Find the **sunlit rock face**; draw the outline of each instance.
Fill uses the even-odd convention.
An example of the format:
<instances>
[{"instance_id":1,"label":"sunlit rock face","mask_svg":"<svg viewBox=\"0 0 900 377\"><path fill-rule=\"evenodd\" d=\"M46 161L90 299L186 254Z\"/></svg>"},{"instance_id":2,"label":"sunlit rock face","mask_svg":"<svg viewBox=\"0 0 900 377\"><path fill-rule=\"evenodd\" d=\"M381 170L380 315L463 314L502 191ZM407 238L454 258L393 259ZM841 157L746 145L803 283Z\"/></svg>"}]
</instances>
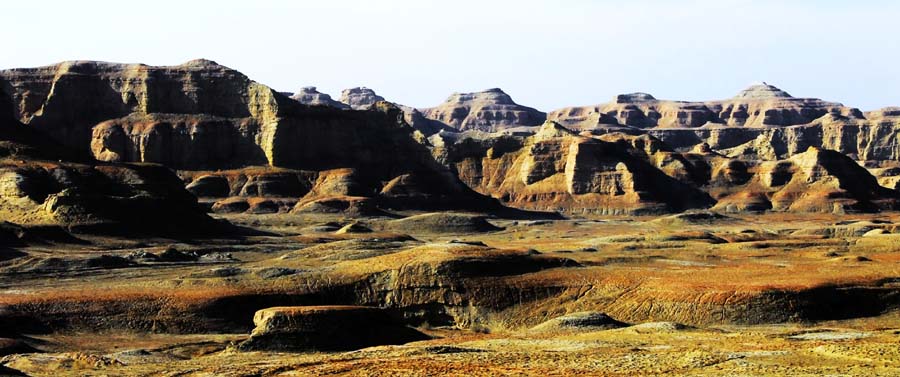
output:
<instances>
[{"instance_id":1,"label":"sunlit rock face","mask_svg":"<svg viewBox=\"0 0 900 377\"><path fill-rule=\"evenodd\" d=\"M289 97L303 104L314 106L326 106L344 109L350 108L348 105L332 99L330 95L318 92L316 87L303 87L299 92L290 94L292 95Z\"/></svg>"},{"instance_id":2,"label":"sunlit rock face","mask_svg":"<svg viewBox=\"0 0 900 377\"><path fill-rule=\"evenodd\" d=\"M538 126L545 120L546 114L532 108L516 104L509 95L497 87L480 92L470 93L454 93L443 103L435 107L422 110L425 117L439 121L457 130L474 130L492 132L514 127L531 126Z\"/></svg>"},{"instance_id":3,"label":"sunlit rock face","mask_svg":"<svg viewBox=\"0 0 900 377\"><path fill-rule=\"evenodd\" d=\"M841 153L802 143L784 147L786 151L774 151L771 143L755 142L768 148L727 155L705 143L685 152L676 151L664 142L646 133L609 132L596 135L586 132L577 134L549 120L534 135L515 137L507 135L468 133L456 134L440 133L431 137L435 157L455 171L461 180L477 191L493 196L514 207L578 213L623 214L669 212L711 207L730 212L786 211L795 212L867 212L899 208L898 192L881 186L878 181L891 182L891 169L880 169L881 178L877 178L851 158Z\"/></svg>"},{"instance_id":4,"label":"sunlit rock face","mask_svg":"<svg viewBox=\"0 0 900 377\"><path fill-rule=\"evenodd\" d=\"M157 163L182 171L239 170L263 165L291 170L287 175L259 174L250 170L244 177L266 177L256 190L227 190L228 194L241 196L296 195L295 199L308 193L311 183L290 178L300 175L314 181L320 172L338 169L356 169L352 185L359 188L356 195L381 198L383 204L396 206L433 201L434 205L467 206L472 204L494 206L493 201L473 192L433 159L422 138L404 120L405 114L393 104L382 101L367 103L365 111L350 111L328 106L305 105L248 78L239 72L205 59L169 67L93 62L68 62L41 68L0 71L3 92L13 104L5 108L30 129L40 132L86 158L115 163ZM401 200L405 192L416 192L416 200ZM276 186L294 188L285 191Z\"/></svg>"},{"instance_id":5,"label":"sunlit rock face","mask_svg":"<svg viewBox=\"0 0 900 377\"><path fill-rule=\"evenodd\" d=\"M354 87L342 91L340 102L355 110L363 110L367 109L376 103L381 101L385 101L385 98L376 94L374 90L364 87Z\"/></svg>"}]
</instances>

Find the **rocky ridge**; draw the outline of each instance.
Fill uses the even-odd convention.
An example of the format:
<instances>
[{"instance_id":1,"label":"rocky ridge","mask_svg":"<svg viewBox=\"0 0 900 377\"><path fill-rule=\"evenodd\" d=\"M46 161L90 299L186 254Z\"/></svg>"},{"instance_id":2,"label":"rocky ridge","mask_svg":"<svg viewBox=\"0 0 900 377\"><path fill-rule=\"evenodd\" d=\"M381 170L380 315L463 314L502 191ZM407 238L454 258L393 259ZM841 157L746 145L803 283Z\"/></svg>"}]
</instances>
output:
<instances>
[{"instance_id":1,"label":"rocky ridge","mask_svg":"<svg viewBox=\"0 0 900 377\"><path fill-rule=\"evenodd\" d=\"M714 207L729 212L751 211L842 212L890 210L900 208L900 193L881 186L876 178L850 158L836 152L812 147L785 160L766 161L750 156L729 157L703 144L690 151L680 153L652 135L613 132L596 135L588 132L577 134L557 123L548 121L532 136L466 133L462 134L440 133L431 137L435 158L452 168L461 179L477 191L492 196L514 207L577 213L626 214L676 212L694 208Z\"/></svg>"},{"instance_id":2,"label":"rocky ridge","mask_svg":"<svg viewBox=\"0 0 900 377\"><path fill-rule=\"evenodd\" d=\"M310 87L290 98L212 61L196 60L178 66L162 67L94 62L68 62L46 67L0 71L0 83L18 125L10 135L47 134L57 143L81 156L107 162L152 162L179 170L193 194L220 201L215 210L252 212L334 210L373 214L368 198L376 198L375 206L400 206L424 208L457 207L489 202L470 190L499 199L512 207L578 213L617 214L671 212L714 206L732 211L755 210L821 211L894 209L895 192L880 187L896 188L900 175L899 110L892 108L866 113L833 102L795 97L767 83L753 85L729 100L700 102L663 101L645 93L622 94L608 104L562 109L546 114L517 104L500 89L454 94L443 105L423 110L387 103L371 89L361 87L345 90L339 103ZM808 149L828 158L812 158L825 175L813 174L784 188L771 178L810 170L797 167ZM871 169L865 173L833 155L832 150ZM826 202L816 205L794 193L805 191ZM21 150L23 144L6 141L7 149ZM839 159L837 170L824 167ZM831 183L819 184L826 175Z\"/></svg>"},{"instance_id":3,"label":"rocky ridge","mask_svg":"<svg viewBox=\"0 0 900 377\"><path fill-rule=\"evenodd\" d=\"M306 175L337 169L349 169L354 172L328 189L318 190L285 175L263 174L268 186L294 187L277 194L298 197L311 192L323 196L346 196L349 191L358 196L378 197L382 206L419 205L464 207L468 205L495 207L489 200L474 193L433 160L425 145L416 140L415 131L404 122L402 111L387 102L366 103L367 111L344 111L328 107L303 105L231 69L207 60L196 60L178 66L161 67L93 62L68 62L46 67L1 71L2 90L14 101L14 114L30 128L47 134L66 146L101 161L155 163L183 171L204 171L268 166L289 169L295 174ZM261 191L240 190L238 196L263 196ZM348 96L365 95L363 91L347 91Z\"/></svg>"},{"instance_id":4,"label":"rocky ridge","mask_svg":"<svg viewBox=\"0 0 900 377\"><path fill-rule=\"evenodd\" d=\"M809 123L827 114L831 114L854 118L862 118L863 114L857 109L845 107L841 104L808 98L796 98L773 86L764 83L750 86L731 99L702 102L694 102L659 100L646 93L621 94L608 103L592 106L563 108L549 113L548 118L573 129L586 130L609 127L658 128L737 127L782 127Z\"/></svg>"}]
</instances>

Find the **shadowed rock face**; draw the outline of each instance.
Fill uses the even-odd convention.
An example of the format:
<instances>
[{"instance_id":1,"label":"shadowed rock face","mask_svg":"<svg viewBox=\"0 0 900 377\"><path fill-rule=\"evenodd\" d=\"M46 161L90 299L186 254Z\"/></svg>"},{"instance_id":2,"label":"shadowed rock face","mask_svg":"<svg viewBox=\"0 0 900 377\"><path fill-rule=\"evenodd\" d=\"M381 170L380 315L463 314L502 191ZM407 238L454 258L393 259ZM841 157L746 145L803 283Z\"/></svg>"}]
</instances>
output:
<instances>
[{"instance_id":1,"label":"shadowed rock face","mask_svg":"<svg viewBox=\"0 0 900 377\"><path fill-rule=\"evenodd\" d=\"M14 107L10 98L0 90L0 158L10 157L17 158L67 159L74 159L76 155L61 145L49 139L41 133L23 125L15 118Z\"/></svg>"},{"instance_id":2,"label":"shadowed rock face","mask_svg":"<svg viewBox=\"0 0 900 377\"><path fill-rule=\"evenodd\" d=\"M185 190L181 182L171 171L160 166L128 166L103 164L91 166L62 163L21 161L16 163L0 163L0 216L13 223L29 226L61 226L80 231L93 231L129 234L170 234L175 235L189 233L193 235L210 234L221 229L219 224L207 216L197 204L196 198Z\"/></svg>"},{"instance_id":3,"label":"shadowed rock face","mask_svg":"<svg viewBox=\"0 0 900 377\"><path fill-rule=\"evenodd\" d=\"M481 92L469 93L456 93L452 95L442 104L436 107L422 110L425 117L439 121L458 130L475 130L492 132L514 127L539 125L546 119L546 114L532 108L516 104L511 97L498 88L493 88Z\"/></svg>"},{"instance_id":4,"label":"shadowed rock face","mask_svg":"<svg viewBox=\"0 0 900 377\"><path fill-rule=\"evenodd\" d=\"M21 124L15 119L9 99L4 93L0 93L0 218L20 225L46 227L62 226L70 230L138 235L202 235L222 232L224 228L204 213L194 196L185 190L181 181L170 171L160 166L133 166L110 164L82 164L63 162L64 159L79 160L66 147L49 139L39 131Z\"/></svg>"}]
</instances>

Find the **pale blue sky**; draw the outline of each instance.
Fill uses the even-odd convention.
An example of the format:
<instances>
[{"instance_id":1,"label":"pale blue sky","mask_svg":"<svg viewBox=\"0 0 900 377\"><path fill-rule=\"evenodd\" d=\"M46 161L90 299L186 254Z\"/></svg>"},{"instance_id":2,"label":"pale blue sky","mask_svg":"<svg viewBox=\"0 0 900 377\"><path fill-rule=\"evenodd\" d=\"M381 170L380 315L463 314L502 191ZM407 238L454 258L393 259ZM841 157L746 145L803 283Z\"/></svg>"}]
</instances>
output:
<instances>
[{"instance_id":1,"label":"pale blue sky","mask_svg":"<svg viewBox=\"0 0 900 377\"><path fill-rule=\"evenodd\" d=\"M544 110L605 102L617 93L644 91L665 99L703 100L728 98L753 81L767 81L797 96L814 96L869 110L900 103L900 1L779 1L719 0L655 1L570 1L408 0L386 1L186 1L54 1L28 0L1 4L0 34L3 40L0 68L45 65L65 60L84 59L169 65L201 57L218 61L280 91L292 91L310 84L336 97L343 88L366 85L390 100L417 107L435 106L451 93L503 87L517 102Z\"/></svg>"}]
</instances>

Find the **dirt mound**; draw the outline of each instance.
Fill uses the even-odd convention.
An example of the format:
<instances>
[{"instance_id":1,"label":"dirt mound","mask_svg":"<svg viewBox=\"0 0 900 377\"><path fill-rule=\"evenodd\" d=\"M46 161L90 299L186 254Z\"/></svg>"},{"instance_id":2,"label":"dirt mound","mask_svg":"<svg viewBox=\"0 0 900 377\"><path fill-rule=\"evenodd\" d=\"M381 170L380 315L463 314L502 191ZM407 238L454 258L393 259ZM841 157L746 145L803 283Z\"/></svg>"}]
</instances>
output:
<instances>
[{"instance_id":1,"label":"dirt mound","mask_svg":"<svg viewBox=\"0 0 900 377\"><path fill-rule=\"evenodd\" d=\"M45 258L37 258L24 262L15 268L28 272L37 273L69 272L102 269L113 269L130 267L136 265L133 261L123 257L111 255L103 255L85 258L53 257Z\"/></svg>"},{"instance_id":2,"label":"dirt mound","mask_svg":"<svg viewBox=\"0 0 900 377\"><path fill-rule=\"evenodd\" d=\"M733 221L733 218L711 211L691 211L664 217L651 221L654 223L665 225L681 225L704 224L711 224L721 222Z\"/></svg>"},{"instance_id":3,"label":"dirt mound","mask_svg":"<svg viewBox=\"0 0 900 377\"><path fill-rule=\"evenodd\" d=\"M578 312L559 317L552 319L532 328L535 331L581 330L586 331L590 331L625 327L628 324L616 320L604 313L598 312Z\"/></svg>"},{"instance_id":4,"label":"dirt mound","mask_svg":"<svg viewBox=\"0 0 900 377\"><path fill-rule=\"evenodd\" d=\"M324 351L353 350L378 345L400 344L429 339L425 334L404 325L383 309L357 306L307 306L303 307L275 307L257 311L254 316L255 327L249 339L238 345L238 350L249 351L259 350L274 351L307 351L311 350Z\"/></svg>"},{"instance_id":5,"label":"dirt mound","mask_svg":"<svg viewBox=\"0 0 900 377\"><path fill-rule=\"evenodd\" d=\"M243 197L231 197L229 198L217 201L212 205L211 210L216 213L238 213L261 214L267 214L283 212L288 212L296 204L296 200L292 199L277 198Z\"/></svg>"},{"instance_id":6,"label":"dirt mound","mask_svg":"<svg viewBox=\"0 0 900 377\"><path fill-rule=\"evenodd\" d=\"M353 222L344 226L335 232L335 234L342 234L363 233L368 233L373 231L364 225L357 222Z\"/></svg>"},{"instance_id":7,"label":"dirt mound","mask_svg":"<svg viewBox=\"0 0 900 377\"><path fill-rule=\"evenodd\" d=\"M365 197L343 196L331 196L307 201L301 201L297 203L291 212L296 213L325 214L339 214L351 217L380 216L388 215L385 212L378 209L373 199Z\"/></svg>"},{"instance_id":8,"label":"dirt mound","mask_svg":"<svg viewBox=\"0 0 900 377\"><path fill-rule=\"evenodd\" d=\"M481 215L447 212L436 212L411 216L406 218L394 220L387 222L383 225L384 229L398 232L419 233L458 233L463 234L488 232L497 231L502 229L488 222L486 216Z\"/></svg>"},{"instance_id":9,"label":"dirt mound","mask_svg":"<svg viewBox=\"0 0 900 377\"><path fill-rule=\"evenodd\" d=\"M627 327L627 330L639 333L655 333L674 332L692 329L692 327L675 322L664 321L662 322L653 322L643 323Z\"/></svg>"}]
</instances>

